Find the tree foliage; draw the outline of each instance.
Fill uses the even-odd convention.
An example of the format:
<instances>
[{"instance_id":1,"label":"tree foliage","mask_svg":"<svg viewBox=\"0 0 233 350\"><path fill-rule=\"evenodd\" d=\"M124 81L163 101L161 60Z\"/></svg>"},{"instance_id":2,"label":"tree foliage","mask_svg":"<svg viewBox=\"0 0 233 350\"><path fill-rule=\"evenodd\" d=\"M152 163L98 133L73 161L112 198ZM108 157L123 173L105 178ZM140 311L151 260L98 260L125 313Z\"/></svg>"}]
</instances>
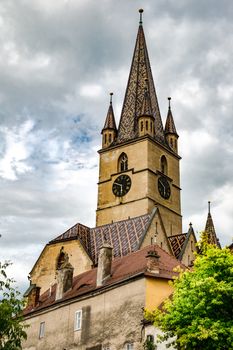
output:
<instances>
[{"instance_id":1,"label":"tree foliage","mask_svg":"<svg viewBox=\"0 0 233 350\"><path fill-rule=\"evenodd\" d=\"M164 303L162 310L157 310L152 313L147 313L146 317L153 321L164 333L161 340L168 340L171 345L178 349L185 349L226 350L233 349L233 265L233 255L229 249L219 249L213 246L204 244L204 250L202 246L202 254L196 257L192 271L181 271L179 276L172 283L174 290L172 297Z\"/></svg>"},{"instance_id":2,"label":"tree foliage","mask_svg":"<svg viewBox=\"0 0 233 350\"><path fill-rule=\"evenodd\" d=\"M14 281L7 277L6 270L10 264L9 262L1 263L0 261L0 349L5 350L12 350L21 349L21 343L23 339L26 339L25 325L22 324L22 316L23 302L20 297L20 293L15 289L13 285Z\"/></svg>"}]
</instances>

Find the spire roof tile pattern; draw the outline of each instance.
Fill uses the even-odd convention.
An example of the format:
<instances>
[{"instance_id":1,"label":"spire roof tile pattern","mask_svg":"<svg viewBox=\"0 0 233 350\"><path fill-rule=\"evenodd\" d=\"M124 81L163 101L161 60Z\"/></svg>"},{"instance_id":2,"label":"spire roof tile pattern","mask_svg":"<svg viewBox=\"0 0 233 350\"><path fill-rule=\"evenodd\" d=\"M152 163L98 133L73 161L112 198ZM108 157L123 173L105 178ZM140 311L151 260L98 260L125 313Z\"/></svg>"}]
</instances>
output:
<instances>
[{"instance_id":1,"label":"spire roof tile pattern","mask_svg":"<svg viewBox=\"0 0 233 350\"><path fill-rule=\"evenodd\" d=\"M221 248L219 241L217 237L213 221L210 211L210 202L208 202L209 211L208 212L206 224L205 228L205 232L207 235L209 245L210 244L216 245L217 247Z\"/></svg>"},{"instance_id":2,"label":"spire roof tile pattern","mask_svg":"<svg viewBox=\"0 0 233 350\"><path fill-rule=\"evenodd\" d=\"M102 130L102 131L108 129L112 129L117 130L116 125L114 114L112 103L112 93L110 94L111 98L110 99L110 103L107 114L104 126Z\"/></svg>"},{"instance_id":3,"label":"spire roof tile pattern","mask_svg":"<svg viewBox=\"0 0 233 350\"><path fill-rule=\"evenodd\" d=\"M49 244L53 244L62 241L77 239L80 241L83 247L95 265L97 262L99 250L105 239L113 246L114 258L124 256L134 251L138 250L141 240L149 224L152 219L153 213L150 214L146 214L141 216L104 225L93 228L90 228L79 223L75 225L56 238L49 242Z\"/></svg>"},{"instance_id":4,"label":"spire roof tile pattern","mask_svg":"<svg viewBox=\"0 0 233 350\"><path fill-rule=\"evenodd\" d=\"M165 127L165 134L169 134L168 133L177 135L178 136L175 125L171 109L170 104L170 99L172 98L168 98L169 100L169 104L167 117Z\"/></svg>"},{"instance_id":5,"label":"spire roof tile pattern","mask_svg":"<svg viewBox=\"0 0 233 350\"><path fill-rule=\"evenodd\" d=\"M148 91L146 87L144 94L144 99L143 99L141 111L140 116L153 116L152 110L150 97Z\"/></svg>"},{"instance_id":6,"label":"spire roof tile pattern","mask_svg":"<svg viewBox=\"0 0 233 350\"><path fill-rule=\"evenodd\" d=\"M145 89L148 84L148 92L151 103L152 115L155 120L155 138L160 142L164 144L165 142L164 132L159 107L152 75L147 48L143 29L141 21L140 22L131 67L123 105L119 126L117 143L121 143L136 138L138 135L138 127L137 129L138 117L141 112Z\"/></svg>"}]
</instances>

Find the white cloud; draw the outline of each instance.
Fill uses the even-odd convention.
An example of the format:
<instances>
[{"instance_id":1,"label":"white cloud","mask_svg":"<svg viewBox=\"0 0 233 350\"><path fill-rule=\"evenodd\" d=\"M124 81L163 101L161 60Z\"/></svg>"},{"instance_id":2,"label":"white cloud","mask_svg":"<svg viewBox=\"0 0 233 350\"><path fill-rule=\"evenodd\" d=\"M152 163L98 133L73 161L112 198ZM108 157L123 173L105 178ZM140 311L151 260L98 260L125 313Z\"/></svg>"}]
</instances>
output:
<instances>
[{"instance_id":1,"label":"white cloud","mask_svg":"<svg viewBox=\"0 0 233 350\"><path fill-rule=\"evenodd\" d=\"M11 130L7 128L2 128L3 135L5 136L5 151L1 160L0 161L0 176L6 179L12 180L16 180L20 174L23 174L27 172L32 170L32 167L27 163L27 159L30 155L30 150L27 146L27 138L31 131L33 127L33 123L30 119L17 129Z\"/></svg>"},{"instance_id":2,"label":"white cloud","mask_svg":"<svg viewBox=\"0 0 233 350\"><path fill-rule=\"evenodd\" d=\"M80 95L83 97L93 98L97 98L101 95L103 91L102 86L94 84L90 85L85 85L80 88Z\"/></svg>"}]
</instances>

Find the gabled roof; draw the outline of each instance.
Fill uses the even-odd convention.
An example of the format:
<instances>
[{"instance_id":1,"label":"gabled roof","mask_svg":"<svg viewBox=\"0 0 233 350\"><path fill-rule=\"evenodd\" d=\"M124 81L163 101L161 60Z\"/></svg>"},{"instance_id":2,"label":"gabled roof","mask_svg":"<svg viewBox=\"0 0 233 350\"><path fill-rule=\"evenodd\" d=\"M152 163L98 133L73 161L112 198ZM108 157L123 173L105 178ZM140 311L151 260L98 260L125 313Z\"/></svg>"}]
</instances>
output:
<instances>
[{"instance_id":1,"label":"gabled roof","mask_svg":"<svg viewBox=\"0 0 233 350\"><path fill-rule=\"evenodd\" d=\"M140 22L131 67L122 110L118 131L117 143L121 143L136 138L138 135L138 117L141 112L145 89L148 85L148 92L151 103L152 115L155 121L155 138L161 143L165 144L165 140L163 127L159 107L152 74L145 38L141 20Z\"/></svg>"},{"instance_id":2,"label":"gabled roof","mask_svg":"<svg viewBox=\"0 0 233 350\"><path fill-rule=\"evenodd\" d=\"M187 234L188 233L184 233L180 234L168 237L168 239L171 245L174 256L178 259L181 252L184 244L186 240Z\"/></svg>"},{"instance_id":3,"label":"gabled roof","mask_svg":"<svg viewBox=\"0 0 233 350\"><path fill-rule=\"evenodd\" d=\"M142 277L147 276L151 278L160 278L171 279L178 274L173 271L175 267L180 266L184 269L188 268L174 257L169 254L160 247L156 245L151 245L123 257L115 259L112 263L111 275L104 285L100 287L96 287L96 283L97 267L74 277L72 289L66 292L61 300L55 301L56 284L52 286L52 291L47 291L41 295L39 303L34 309L30 306L24 310L24 315L27 315L31 313L59 303L73 299L77 299L82 296L89 293L93 296L93 292L96 290L105 289L111 286L116 285L125 281L129 281L133 278L140 276ZM155 274L147 271L147 258L146 258L148 251L153 251L155 249L159 256L159 273Z\"/></svg>"},{"instance_id":4,"label":"gabled roof","mask_svg":"<svg viewBox=\"0 0 233 350\"><path fill-rule=\"evenodd\" d=\"M190 223L188 232L187 233L183 233L181 234L168 237L168 239L171 245L174 256L179 260L182 260L182 258L184 254L189 240L191 236L192 235L193 235L195 244L197 242L195 234L191 223Z\"/></svg>"},{"instance_id":5,"label":"gabled roof","mask_svg":"<svg viewBox=\"0 0 233 350\"><path fill-rule=\"evenodd\" d=\"M99 250L105 239L112 245L113 249L114 258L124 256L137 250L143 236L154 213L154 210L151 214L147 214L137 217L93 228L89 228L79 223L74 226L56 238L49 242L49 244L53 244L59 242L74 239L79 239L95 265L97 262Z\"/></svg>"}]
</instances>

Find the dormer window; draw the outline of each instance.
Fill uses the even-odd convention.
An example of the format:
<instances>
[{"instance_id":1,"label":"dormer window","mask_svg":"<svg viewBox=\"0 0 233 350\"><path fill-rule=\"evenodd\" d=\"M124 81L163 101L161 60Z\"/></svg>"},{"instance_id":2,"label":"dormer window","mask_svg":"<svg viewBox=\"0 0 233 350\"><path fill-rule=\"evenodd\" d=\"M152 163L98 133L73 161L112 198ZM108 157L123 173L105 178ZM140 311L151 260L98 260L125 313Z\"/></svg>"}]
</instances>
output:
<instances>
[{"instance_id":1,"label":"dormer window","mask_svg":"<svg viewBox=\"0 0 233 350\"><path fill-rule=\"evenodd\" d=\"M124 153L123 152L119 158L118 163L118 171L121 172L128 170L128 158L126 154Z\"/></svg>"}]
</instances>

